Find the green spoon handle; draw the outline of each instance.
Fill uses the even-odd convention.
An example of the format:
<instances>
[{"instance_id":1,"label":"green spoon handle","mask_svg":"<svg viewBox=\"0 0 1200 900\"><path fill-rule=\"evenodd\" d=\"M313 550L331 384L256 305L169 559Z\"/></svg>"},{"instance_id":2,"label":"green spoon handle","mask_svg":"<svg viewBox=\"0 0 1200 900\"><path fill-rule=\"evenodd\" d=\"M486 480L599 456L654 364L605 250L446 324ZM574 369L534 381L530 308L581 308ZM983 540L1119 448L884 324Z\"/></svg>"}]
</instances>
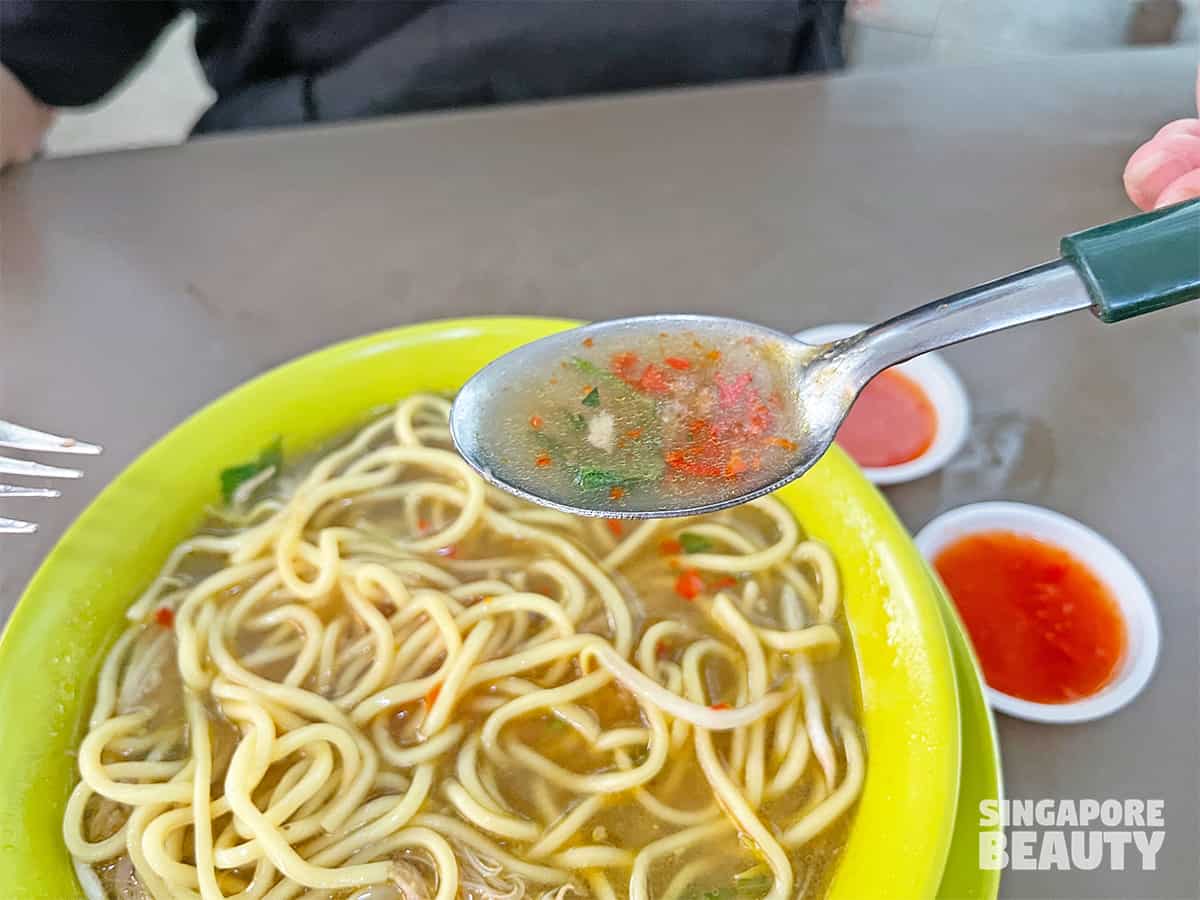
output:
<instances>
[{"instance_id":1,"label":"green spoon handle","mask_svg":"<svg viewBox=\"0 0 1200 900\"><path fill-rule=\"evenodd\" d=\"M1104 322L1113 323L1200 297L1200 200L1193 200L1155 211L1110 223L1066 236L1061 240L1061 255L1078 271L1091 297L1093 311Z\"/></svg>"}]
</instances>

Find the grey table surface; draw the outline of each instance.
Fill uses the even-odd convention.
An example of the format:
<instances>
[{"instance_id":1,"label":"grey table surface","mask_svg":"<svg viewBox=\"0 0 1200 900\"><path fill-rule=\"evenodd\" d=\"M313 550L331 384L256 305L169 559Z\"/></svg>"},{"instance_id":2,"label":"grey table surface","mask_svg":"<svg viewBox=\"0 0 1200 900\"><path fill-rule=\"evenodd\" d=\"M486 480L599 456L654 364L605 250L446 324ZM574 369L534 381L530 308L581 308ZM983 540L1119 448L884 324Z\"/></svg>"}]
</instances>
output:
<instances>
[{"instance_id":1,"label":"grey table surface","mask_svg":"<svg viewBox=\"0 0 1200 900\"><path fill-rule=\"evenodd\" d=\"M0 415L101 442L107 450L56 503L10 502L3 513L40 521L40 534L0 545L0 620L6 617L40 560L89 499L139 452L181 419L255 373L332 341L403 323L460 314L519 313L599 317L663 310L734 314L790 330L830 320L873 321L936 296L1055 256L1059 235L1130 213L1119 183L1131 149L1169 119L1193 114L1194 50L1128 52L955 69L905 70L391 120L351 126L205 140L178 147L36 163L0 177ZM1196 897L1200 756L1198 572L1200 312L1194 304L1109 328L1082 313L950 350L1007 476L962 467L888 492L913 531L946 506L1000 496L1043 503L1092 524L1121 546L1145 575L1157 599L1166 639L1156 678L1136 703L1106 720L1068 728L998 719L1008 792L1019 798L1164 797L1167 838L1155 871L1008 872L1001 888L1006 897Z\"/></svg>"}]
</instances>

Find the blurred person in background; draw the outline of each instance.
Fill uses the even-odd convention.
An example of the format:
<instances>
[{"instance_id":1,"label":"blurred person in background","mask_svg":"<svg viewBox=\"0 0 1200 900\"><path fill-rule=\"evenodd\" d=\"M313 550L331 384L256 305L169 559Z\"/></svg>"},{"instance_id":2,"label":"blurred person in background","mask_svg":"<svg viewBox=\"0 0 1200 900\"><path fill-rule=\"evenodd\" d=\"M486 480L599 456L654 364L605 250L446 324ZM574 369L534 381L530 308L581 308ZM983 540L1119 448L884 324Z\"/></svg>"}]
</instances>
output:
<instances>
[{"instance_id":1,"label":"blurred person in background","mask_svg":"<svg viewBox=\"0 0 1200 900\"><path fill-rule=\"evenodd\" d=\"M196 52L217 99L194 127L197 133L339 121L407 112L825 71L843 66L840 32L846 0L319 0L246 0L240 3L191 0L0 0L0 166L29 159L39 148L56 108L93 104L117 86L149 53L156 39L177 16L188 9L197 15Z\"/></svg>"},{"instance_id":2,"label":"blurred person in background","mask_svg":"<svg viewBox=\"0 0 1200 900\"><path fill-rule=\"evenodd\" d=\"M337 121L405 112L825 71L842 67L841 30L846 0L243 0L0 0L0 167L32 158L53 121L55 107L89 105L110 92L146 57L159 35L182 11L193 10L197 15L196 52L218 99L194 127L197 133ZM1149 209L1200 196L1200 117L1172 121L1133 154L1123 174L1127 194L1139 208Z\"/></svg>"}]
</instances>

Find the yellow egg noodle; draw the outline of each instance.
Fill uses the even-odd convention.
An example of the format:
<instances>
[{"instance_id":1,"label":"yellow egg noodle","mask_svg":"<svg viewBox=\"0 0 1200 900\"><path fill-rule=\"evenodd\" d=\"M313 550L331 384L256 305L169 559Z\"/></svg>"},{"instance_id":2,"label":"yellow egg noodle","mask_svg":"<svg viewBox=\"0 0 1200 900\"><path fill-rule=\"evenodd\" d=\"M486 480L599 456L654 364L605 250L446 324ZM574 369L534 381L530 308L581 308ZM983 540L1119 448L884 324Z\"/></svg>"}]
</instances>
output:
<instances>
[{"instance_id":1,"label":"yellow egg noodle","mask_svg":"<svg viewBox=\"0 0 1200 900\"><path fill-rule=\"evenodd\" d=\"M130 623L104 661L62 831L86 892L95 897L423 900L593 897L641 900L706 896L787 898L821 891L864 779L864 752L854 713L836 562L774 497L712 516L617 525L534 507L488 487L449 447L447 399L415 394L254 506L243 494L205 532L182 543L129 614ZM675 589L684 577L705 586L693 599ZM683 553L677 540L684 532L696 552Z\"/></svg>"}]
</instances>

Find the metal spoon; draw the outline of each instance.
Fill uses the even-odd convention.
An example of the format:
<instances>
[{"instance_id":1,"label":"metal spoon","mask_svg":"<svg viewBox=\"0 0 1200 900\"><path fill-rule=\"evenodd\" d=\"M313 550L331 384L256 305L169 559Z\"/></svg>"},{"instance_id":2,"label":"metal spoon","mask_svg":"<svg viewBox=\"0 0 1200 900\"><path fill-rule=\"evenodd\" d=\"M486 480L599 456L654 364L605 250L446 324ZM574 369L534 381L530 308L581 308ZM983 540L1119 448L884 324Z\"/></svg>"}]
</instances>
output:
<instances>
[{"instance_id":1,"label":"metal spoon","mask_svg":"<svg viewBox=\"0 0 1200 900\"><path fill-rule=\"evenodd\" d=\"M655 518L706 513L743 503L776 489L801 476L826 452L860 390L880 371L921 354L996 331L1088 308L1108 324L1200 297L1200 201L1193 201L1067 236L1061 240L1061 258L929 303L844 339L819 346L806 345L785 334L738 320L703 316L657 315L598 323L556 334L524 346L494 361L469 380L454 402L450 421L452 438L460 454L491 483L520 497L567 512L615 518ZM531 373L544 372L576 351L582 339L603 340L615 335L631 338L681 330L697 331L731 346L746 336L767 347L782 364L801 427L789 435L796 451L775 469L750 478L716 478L707 496L682 498L667 491L644 491L634 500L599 491L565 494L537 470L520 464L502 437L512 421L504 418L505 400L528 390Z\"/></svg>"}]
</instances>

